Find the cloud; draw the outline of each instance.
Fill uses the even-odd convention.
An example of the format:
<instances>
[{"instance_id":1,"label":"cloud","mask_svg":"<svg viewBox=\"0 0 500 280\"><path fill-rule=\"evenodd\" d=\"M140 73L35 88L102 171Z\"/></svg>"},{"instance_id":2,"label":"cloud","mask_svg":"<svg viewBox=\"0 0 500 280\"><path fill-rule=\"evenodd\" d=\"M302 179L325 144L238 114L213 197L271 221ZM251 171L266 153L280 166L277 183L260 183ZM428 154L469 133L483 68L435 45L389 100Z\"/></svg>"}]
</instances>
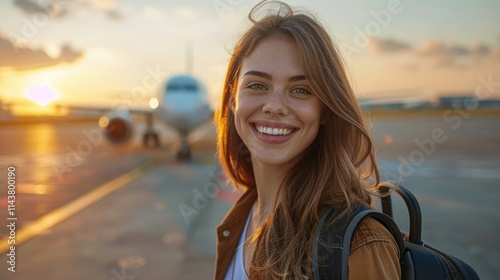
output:
<instances>
[{"instance_id":1,"label":"cloud","mask_svg":"<svg viewBox=\"0 0 500 280\"><path fill-rule=\"evenodd\" d=\"M371 38L370 41L370 46L375 52L380 53L391 53L409 50L412 49L410 45L406 43L397 41L393 39L381 39Z\"/></svg>"},{"instance_id":2,"label":"cloud","mask_svg":"<svg viewBox=\"0 0 500 280\"><path fill-rule=\"evenodd\" d=\"M67 44L62 46L58 57L51 57L44 50L35 47L21 46L16 46L10 39L0 34L0 69L5 68L9 68L18 71L25 71L53 66L64 63L72 63L83 56L83 53L75 50Z\"/></svg>"},{"instance_id":3,"label":"cloud","mask_svg":"<svg viewBox=\"0 0 500 280\"><path fill-rule=\"evenodd\" d=\"M492 52L490 47L483 43L478 43L471 47L454 44L446 44L446 43L434 40L426 40L421 44L414 48L414 53L419 57L424 57L429 59L437 66L466 67L476 64L482 63L482 60L492 57Z\"/></svg>"},{"instance_id":4,"label":"cloud","mask_svg":"<svg viewBox=\"0 0 500 280\"><path fill-rule=\"evenodd\" d=\"M474 46L473 46L471 50L473 55L480 56L487 56L491 54L493 54L493 52L491 48L483 43L479 43Z\"/></svg>"},{"instance_id":5,"label":"cloud","mask_svg":"<svg viewBox=\"0 0 500 280\"><path fill-rule=\"evenodd\" d=\"M467 56L472 52L464 46L456 45L448 45L442 42L434 40L426 40L419 46L415 47L415 54L422 56Z\"/></svg>"},{"instance_id":6,"label":"cloud","mask_svg":"<svg viewBox=\"0 0 500 280\"><path fill-rule=\"evenodd\" d=\"M397 53L404 53L416 60L417 64L426 64L434 66L466 67L475 64L480 64L485 59L498 57L498 51L483 43L478 43L470 47L457 44L449 44L436 40L426 40L417 45L413 45L390 38L381 39L379 38L370 38L370 42L369 46L374 53L379 54L389 55Z\"/></svg>"},{"instance_id":7,"label":"cloud","mask_svg":"<svg viewBox=\"0 0 500 280\"><path fill-rule=\"evenodd\" d=\"M110 11L106 11L106 15L107 15L109 19L115 20L119 20L123 19L123 14L120 12L116 10L108 10Z\"/></svg>"},{"instance_id":8,"label":"cloud","mask_svg":"<svg viewBox=\"0 0 500 280\"><path fill-rule=\"evenodd\" d=\"M93 10L102 11L109 19L116 20L120 20L124 17L122 12L119 11L118 4L116 0L79 0L77 2L79 10Z\"/></svg>"},{"instance_id":9,"label":"cloud","mask_svg":"<svg viewBox=\"0 0 500 280\"><path fill-rule=\"evenodd\" d=\"M28 15L32 15L42 13L52 17L62 17L68 14L72 11L76 11L79 12L87 10L95 10L102 11L110 19L115 20L119 20L123 18L123 14L118 9L117 0L75 0L71 1L63 0L65 1L57 0L45 0L43 6L38 0L14 0L13 2L14 6L18 8Z\"/></svg>"},{"instance_id":10,"label":"cloud","mask_svg":"<svg viewBox=\"0 0 500 280\"><path fill-rule=\"evenodd\" d=\"M48 4L42 5L36 1L30 0L13 0L13 4L27 14L31 15L41 13L43 13L53 17L60 17L66 14L67 10L62 8L58 1L46 1Z\"/></svg>"}]
</instances>

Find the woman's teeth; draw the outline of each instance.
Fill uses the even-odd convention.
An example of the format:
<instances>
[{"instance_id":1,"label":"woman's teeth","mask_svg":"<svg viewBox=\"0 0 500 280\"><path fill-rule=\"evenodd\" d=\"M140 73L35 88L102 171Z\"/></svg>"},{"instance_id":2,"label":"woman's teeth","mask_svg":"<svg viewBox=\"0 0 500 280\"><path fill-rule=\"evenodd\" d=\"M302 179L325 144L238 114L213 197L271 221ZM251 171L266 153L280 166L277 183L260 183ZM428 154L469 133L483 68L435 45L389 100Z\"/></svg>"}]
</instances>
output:
<instances>
[{"instance_id":1,"label":"woman's teeth","mask_svg":"<svg viewBox=\"0 0 500 280\"><path fill-rule=\"evenodd\" d=\"M284 128L273 128L261 126L257 125L256 128L259 133L261 133L271 135L288 135L292 133L292 129Z\"/></svg>"}]
</instances>

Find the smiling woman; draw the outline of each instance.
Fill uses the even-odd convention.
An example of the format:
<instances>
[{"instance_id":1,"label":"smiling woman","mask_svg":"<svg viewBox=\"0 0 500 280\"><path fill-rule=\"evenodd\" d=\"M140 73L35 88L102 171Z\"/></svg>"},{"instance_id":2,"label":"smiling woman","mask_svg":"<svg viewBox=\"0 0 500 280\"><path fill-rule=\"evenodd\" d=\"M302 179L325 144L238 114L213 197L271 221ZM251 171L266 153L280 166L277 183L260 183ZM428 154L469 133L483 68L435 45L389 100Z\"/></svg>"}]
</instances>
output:
<instances>
[{"instance_id":1,"label":"smiling woman","mask_svg":"<svg viewBox=\"0 0 500 280\"><path fill-rule=\"evenodd\" d=\"M336 266L341 264L324 256L317 258L311 247L318 242L313 233L317 230L324 212L332 208L347 214L353 205L370 205L370 189L379 185L379 177L371 137L335 43L314 16L277 1L263 1L251 10L249 17L252 24L236 43L228 68L223 89L221 105L215 119L218 131L218 148L221 165L236 187L245 191L235 203L217 229L217 248L215 280L247 279L304 279L333 280L333 274L320 272L316 267L326 267L330 263ZM374 220L364 220L355 235L348 260L350 279L400 279L399 253L395 240L383 226ZM327 241L324 245L333 249L337 244Z\"/></svg>"}]
</instances>

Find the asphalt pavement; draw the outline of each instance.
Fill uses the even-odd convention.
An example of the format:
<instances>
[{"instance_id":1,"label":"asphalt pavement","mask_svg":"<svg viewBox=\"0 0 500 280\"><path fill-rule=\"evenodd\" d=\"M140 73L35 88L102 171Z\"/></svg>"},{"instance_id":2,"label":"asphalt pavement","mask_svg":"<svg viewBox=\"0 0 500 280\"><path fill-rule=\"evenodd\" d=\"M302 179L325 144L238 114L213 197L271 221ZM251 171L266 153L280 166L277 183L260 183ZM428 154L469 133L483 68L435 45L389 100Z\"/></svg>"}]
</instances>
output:
<instances>
[{"instance_id":1,"label":"asphalt pavement","mask_svg":"<svg viewBox=\"0 0 500 280\"><path fill-rule=\"evenodd\" d=\"M0 171L4 179L10 166L16 167L16 221L15 272L9 271L10 249L5 242L10 234L9 225L7 188L3 186L0 193L0 222L6 224L0 228L0 236L4 250L0 256L0 279L103 279L107 280L136 279L212 279L215 248L215 228L239 194L231 191L231 186L225 182L215 157L215 134L212 128L193 136L193 161L177 162L174 156L178 143L174 133L167 128L161 128L162 146L158 149L140 147L140 135L129 145L117 147L89 136L96 127L91 121L60 124L7 125L0 128ZM373 131L381 171L385 178L399 180L417 196L422 207L424 240L466 261L476 269L482 279L500 279L500 246L496 239L500 233L500 144L500 118L493 116L472 116L461 120L460 126L441 117L406 116L402 118L374 118ZM400 201L394 198L395 218L403 229L407 226L406 211Z\"/></svg>"}]
</instances>

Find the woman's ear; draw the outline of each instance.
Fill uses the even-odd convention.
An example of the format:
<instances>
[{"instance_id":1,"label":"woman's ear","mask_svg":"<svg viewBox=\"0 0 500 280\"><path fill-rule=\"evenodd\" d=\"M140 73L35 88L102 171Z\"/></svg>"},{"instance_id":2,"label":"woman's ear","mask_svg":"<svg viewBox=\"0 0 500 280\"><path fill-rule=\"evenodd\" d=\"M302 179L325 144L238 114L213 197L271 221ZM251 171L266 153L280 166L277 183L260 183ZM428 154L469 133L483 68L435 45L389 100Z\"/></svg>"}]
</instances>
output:
<instances>
[{"instance_id":1,"label":"woman's ear","mask_svg":"<svg viewBox=\"0 0 500 280\"><path fill-rule=\"evenodd\" d=\"M229 87L230 91L229 106L231 110L233 113L234 115L235 104L234 95L235 97L234 89L232 84L230 84Z\"/></svg>"},{"instance_id":2,"label":"woman's ear","mask_svg":"<svg viewBox=\"0 0 500 280\"><path fill-rule=\"evenodd\" d=\"M234 114L235 105L234 96L235 95L231 95L229 101L229 106L233 114Z\"/></svg>"}]
</instances>

